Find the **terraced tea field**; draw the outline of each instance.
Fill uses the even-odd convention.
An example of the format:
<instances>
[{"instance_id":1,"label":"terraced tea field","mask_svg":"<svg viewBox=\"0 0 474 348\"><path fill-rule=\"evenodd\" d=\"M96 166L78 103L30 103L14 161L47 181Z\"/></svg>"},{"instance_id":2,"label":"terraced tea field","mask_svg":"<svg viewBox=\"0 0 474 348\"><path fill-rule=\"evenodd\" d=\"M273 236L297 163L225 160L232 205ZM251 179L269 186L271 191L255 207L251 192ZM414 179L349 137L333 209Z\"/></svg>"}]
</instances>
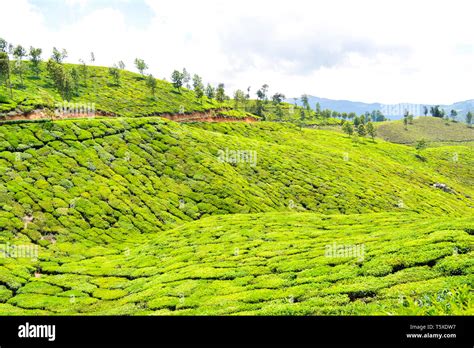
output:
<instances>
[{"instance_id":1,"label":"terraced tea field","mask_svg":"<svg viewBox=\"0 0 474 348\"><path fill-rule=\"evenodd\" d=\"M323 215L312 213L262 213L210 217L150 236L127 238L130 248L124 248L125 244L104 243L100 246L91 247L69 243L60 243L41 249L38 261L20 264L8 260L2 264L2 302L0 310L3 314L179 314L194 315L253 314L264 315L404 314L410 311L403 305L428 293L443 294L444 289L458 289L464 293L447 295L438 305L442 310L438 314L472 314L472 298L467 289L472 286L474 267L472 250L474 223L470 218L432 218L406 213L388 213L356 215ZM425 305L418 310L431 314L434 309ZM353 255L347 252L349 246L360 246ZM35 270L42 275L34 279L29 275ZM335 246L340 250L328 251Z\"/></svg>"},{"instance_id":2,"label":"terraced tea field","mask_svg":"<svg viewBox=\"0 0 474 348\"><path fill-rule=\"evenodd\" d=\"M4 257L0 257L0 314L293 314L297 315L376 314L472 314L474 203L473 175L474 155L472 144L439 147L418 151L412 147L365 139L354 141L345 135L329 131L302 129L291 125L265 122L251 123L181 124L155 117L124 118L7 124L0 126L0 250ZM18 257L19 247L38 246L36 257ZM220 155L244 150L255 155L237 160Z\"/></svg>"}]
</instances>

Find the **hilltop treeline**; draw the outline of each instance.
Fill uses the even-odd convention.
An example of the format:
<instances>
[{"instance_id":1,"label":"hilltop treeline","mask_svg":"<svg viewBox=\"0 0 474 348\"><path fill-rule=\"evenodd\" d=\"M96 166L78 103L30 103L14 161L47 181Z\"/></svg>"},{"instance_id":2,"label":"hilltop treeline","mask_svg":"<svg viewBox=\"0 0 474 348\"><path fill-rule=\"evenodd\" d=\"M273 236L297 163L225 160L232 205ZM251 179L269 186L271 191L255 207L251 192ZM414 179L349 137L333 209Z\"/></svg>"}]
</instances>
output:
<instances>
[{"instance_id":1,"label":"hilltop treeline","mask_svg":"<svg viewBox=\"0 0 474 348\"><path fill-rule=\"evenodd\" d=\"M170 77L170 82L154 78L152 74L147 74L148 66L144 59L136 58L133 64L140 75L127 72L125 62L120 61L107 68L95 67L96 56L92 51L87 59L80 59L79 64L68 64L64 62L68 55L67 50L54 48L48 60L43 60L43 49L31 46L28 50L21 45L13 45L0 37L0 113L17 112L28 112L35 108L49 108L57 101L96 102L99 111L125 116L144 116L168 112L179 113L213 109L233 109L232 114L242 117L252 114L263 120L272 121L292 122L303 126L325 124L341 125L344 120L353 120L358 117L355 113L341 113L328 109L322 110L318 104L311 108L306 95L301 96L302 106L295 105L284 102L285 96L282 92L270 93L268 84L264 84L252 95L252 87L236 90L231 97L227 94L224 83L218 83L215 87L210 83L205 83L201 75L189 73L185 68L173 71ZM360 117L373 122L386 120L379 110ZM118 104L117 99L127 104L128 108ZM38 89L45 89L44 93L38 93Z\"/></svg>"}]
</instances>

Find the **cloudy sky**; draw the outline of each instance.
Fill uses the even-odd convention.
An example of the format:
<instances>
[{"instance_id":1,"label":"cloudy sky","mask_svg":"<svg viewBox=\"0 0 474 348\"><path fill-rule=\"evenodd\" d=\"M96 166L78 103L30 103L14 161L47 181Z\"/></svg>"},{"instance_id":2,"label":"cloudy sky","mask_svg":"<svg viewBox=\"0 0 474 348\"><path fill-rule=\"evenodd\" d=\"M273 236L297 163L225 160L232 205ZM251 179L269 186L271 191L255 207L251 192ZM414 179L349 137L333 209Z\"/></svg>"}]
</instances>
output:
<instances>
[{"instance_id":1,"label":"cloudy sky","mask_svg":"<svg viewBox=\"0 0 474 348\"><path fill-rule=\"evenodd\" d=\"M91 51L95 52L96 64L109 66L120 60L124 60L127 69L134 70L133 59L139 56L146 61L155 77L168 79L173 70L185 67L192 73L197 73L213 84L224 82L229 93L238 88L245 89L251 85L253 92L264 83L270 84L270 92L283 92L288 97L299 96L304 93L326 98L388 103L407 102L429 104L445 104L474 98L474 40L472 18L472 1L374 0L328 0L324 1L306 0L241 0L237 1L205 0L194 1L166 0L8 0L2 2L2 14L0 22L0 36L13 44L31 45L43 48L44 56L49 56L53 46L67 49L69 53L68 62L76 62L81 58L88 59Z\"/></svg>"}]
</instances>

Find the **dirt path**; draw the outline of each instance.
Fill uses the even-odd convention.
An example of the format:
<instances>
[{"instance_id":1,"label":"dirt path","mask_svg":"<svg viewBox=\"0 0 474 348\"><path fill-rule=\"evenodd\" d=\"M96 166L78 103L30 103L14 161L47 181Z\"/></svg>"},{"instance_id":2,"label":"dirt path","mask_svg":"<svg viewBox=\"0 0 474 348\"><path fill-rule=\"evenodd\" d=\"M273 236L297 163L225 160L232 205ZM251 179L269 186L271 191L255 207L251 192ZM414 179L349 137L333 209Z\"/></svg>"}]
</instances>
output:
<instances>
[{"instance_id":1,"label":"dirt path","mask_svg":"<svg viewBox=\"0 0 474 348\"><path fill-rule=\"evenodd\" d=\"M215 110L211 111L186 113L177 113L175 114L171 113L155 114L147 116L141 116L144 117L162 117L177 122L244 122L249 123L258 121L257 119L250 117L241 118L219 115L219 110ZM31 112L9 116L0 117L0 123L7 123L11 121L25 120L23 121L45 120L52 119L46 112L41 109L38 109ZM53 120L70 119L97 118L105 118L103 117L113 118L118 116L111 113L99 112L93 113L67 113L53 116Z\"/></svg>"},{"instance_id":2,"label":"dirt path","mask_svg":"<svg viewBox=\"0 0 474 348\"><path fill-rule=\"evenodd\" d=\"M258 121L252 117L239 118L227 116L220 115L214 111L207 112L194 112L187 114L169 114L169 113L158 115L159 116L166 118L173 121L180 122L244 122L249 123Z\"/></svg>"}]
</instances>

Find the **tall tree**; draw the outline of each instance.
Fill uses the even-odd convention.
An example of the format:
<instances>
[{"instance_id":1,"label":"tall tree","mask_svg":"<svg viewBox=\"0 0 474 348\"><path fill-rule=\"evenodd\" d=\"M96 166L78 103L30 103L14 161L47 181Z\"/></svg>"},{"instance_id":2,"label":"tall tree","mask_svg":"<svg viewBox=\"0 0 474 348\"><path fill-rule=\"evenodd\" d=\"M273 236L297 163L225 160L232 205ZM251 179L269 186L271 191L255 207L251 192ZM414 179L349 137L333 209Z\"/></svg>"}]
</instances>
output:
<instances>
[{"instance_id":1,"label":"tall tree","mask_svg":"<svg viewBox=\"0 0 474 348\"><path fill-rule=\"evenodd\" d=\"M62 63L65 58L67 58L68 55L66 50L64 49L61 51L60 51L55 47L53 47L53 52L51 58L57 63Z\"/></svg>"},{"instance_id":2,"label":"tall tree","mask_svg":"<svg viewBox=\"0 0 474 348\"><path fill-rule=\"evenodd\" d=\"M8 49L8 45L7 41L0 37L0 52L5 52L6 54Z\"/></svg>"},{"instance_id":3,"label":"tall tree","mask_svg":"<svg viewBox=\"0 0 474 348\"><path fill-rule=\"evenodd\" d=\"M245 92L239 89L237 89L234 93L234 99L235 107L238 108L240 104L241 107L245 102Z\"/></svg>"},{"instance_id":4,"label":"tall tree","mask_svg":"<svg viewBox=\"0 0 474 348\"><path fill-rule=\"evenodd\" d=\"M321 113L321 106L319 102L317 102L316 105L315 110L316 108L316 113L319 114Z\"/></svg>"},{"instance_id":5,"label":"tall tree","mask_svg":"<svg viewBox=\"0 0 474 348\"><path fill-rule=\"evenodd\" d=\"M215 97L215 90L208 82L206 89L206 96L210 99L214 99Z\"/></svg>"},{"instance_id":6,"label":"tall tree","mask_svg":"<svg viewBox=\"0 0 474 348\"><path fill-rule=\"evenodd\" d=\"M17 45L14 49L13 54L16 59L22 60L27 54L26 50L21 45Z\"/></svg>"},{"instance_id":7,"label":"tall tree","mask_svg":"<svg viewBox=\"0 0 474 348\"><path fill-rule=\"evenodd\" d=\"M258 100L259 100L265 103L268 100L267 95L268 87L270 87L266 84L264 84L257 92L257 96Z\"/></svg>"},{"instance_id":8,"label":"tall tree","mask_svg":"<svg viewBox=\"0 0 474 348\"><path fill-rule=\"evenodd\" d=\"M247 89L247 93L245 95L245 109L247 112L249 103L250 98L250 94L251 86L248 86Z\"/></svg>"},{"instance_id":9,"label":"tall tree","mask_svg":"<svg viewBox=\"0 0 474 348\"><path fill-rule=\"evenodd\" d=\"M10 67L10 61L7 53L2 51L0 53L0 83L4 81L6 88L10 88L10 95L12 99L13 97L12 88L11 84Z\"/></svg>"},{"instance_id":10,"label":"tall tree","mask_svg":"<svg viewBox=\"0 0 474 348\"><path fill-rule=\"evenodd\" d=\"M265 120L265 105L268 99L267 96L268 86L269 85L265 84L256 92L257 96L257 99L255 107L255 114L261 117Z\"/></svg>"},{"instance_id":11,"label":"tall tree","mask_svg":"<svg viewBox=\"0 0 474 348\"><path fill-rule=\"evenodd\" d=\"M42 50L41 48L35 48L31 46L30 47L29 54L32 66L32 69L36 75L38 78L38 76L40 72L40 66Z\"/></svg>"},{"instance_id":12,"label":"tall tree","mask_svg":"<svg viewBox=\"0 0 474 348\"><path fill-rule=\"evenodd\" d=\"M360 117L356 116L354 116L353 121L355 127L358 127L361 123L362 125L361 119L360 121ZM363 117L362 114L361 117Z\"/></svg>"},{"instance_id":13,"label":"tall tree","mask_svg":"<svg viewBox=\"0 0 474 348\"><path fill-rule=\"evenodd\" d=\"M444 116L444 110L440 109L440 107L441 106L438 105L430 107L430 112L433 117L443 118Z\"/></svg>"},{"instance_id":14,"label":"tall tree","mask_svg":"<svg viewBox=\"0 0 474 348\"><path fill-rule=\"evenodd\" d=\"M358 135L362 137L366 135L366 130L365 125L361 123L357 128L357 131Z\"/></svg>"},{"instance_id":15,"label":"tall tree","mask_svg":"<svg viewBox=\"0 0 474 348\"><path fill-rule=\"evenodd\" d=\"M457 114L458 114L456 110L452 109L450 112L450 116L453 122L456 120Z\"/></svg>"},{"instance_id":16,"label":"tall tree","mask_svg":"<svg viewBox=\"0 0 474 348\"><path fill-rule=\"evenodd\" d=\"M354 133L354 129L352 123L348 122L344 122L343 127L342 125L342 130L347 134L350 136Z\"/></svg>"},{"instance_id":17,"label":"tall tree","mask_svg":"<svg viewBox=\"0 0 474 348\"><path fill-rule=\"evenodd\" d=\"M119 61L118 63L118 67L120 70L124 70L125 68L125 63L123 61Z\"/></svg>"},{"instance_id":18,"label":"tall tree","mask_svg":"<svg viewBox=\"0 0 474 348\"><path fill-rule=\"evenodd\" d=\"M180 91L181 88L183 84L183 74L177 70L174 70L171 76L171 80L174 87Z\"/></svg>"},{"instance_id":19,"label":"tall tree","mask_svg":"<svg viewBox=\"0 0 474 348\"><path fill-rule=\"evenodd\" d=\"M200 76L196 74L194 74L193 79L193 87L195 94L196 98L202 101L202 97L204 96L204 86L202 80Z\"/></svg>"},{"instance_id":20,"label":"tall tree","mask_svg":"<svg viewBox=\"0 0 474 348\"><path fill-rule=\"evenodd\" d=\"M73 81L71 75L65 68L62 64L58 63L54 59L49 59L46 66L49 77L52 79L56 87L60 93L63 98L70 101L72 94L74 82Z\"/></svg>"},{"instance_id":21,"label":"tall tree","mask_svg":"<svg viewBox=\"0 0 474 348\"><path fill-rule=\"evenodd\" d=\"M309 103L308 95L307 94L303 94L300 99L301 99L302 103L302 105L308 112L311 109Z\"/></svg>"},{"instance_id":22,"label":"tall tree","mask_svg":"<svg viewBox=\"0 0 474 348\"><path fill-rule=\"evenodd\" d=\"M115 65L113 67L109 67L108 71L110 76L112 79L113 83L115 86L119 86L120 84L120 72L119 68Z\"/></svg>"},{"instance_id":23,"label":"tall tree","mask_svg":"<svg viewBox=\"0 0 474 348\"><path fill-rule=\"evenodd\" d=\"M428 112L428 107L427 106L423 106L423 112L424 116L427 116Z\"/></svg>"},{"instance_id":24,"label":"tall tree","mask_svg":"<svg viewBox=\"0 0 474 348\"><path fill-rule=\"evenodd\" d=\"M223 83L219 83L217 88L216 91L216 100L220 102L222 102L226 99L225 92L225 87Z\"/></svg>"},{"instance_id":25,"label":"tall tree","mask_svg":"<svg viewBox=\"0 0 474 348\"><path fill-rule=\"evenodd\" d=\"M134 62L135 62L135 66L142 76L144 75L144 71L148 69L148 67L144 60L142 59L136 58Z\"/></svg>"},{"instance_id":26,"label":"tall tree","mask_svg":"<svg viewBox=\"0 0 474 348\"><path fill-rule=\"evenodd\" d=\"M85 62L85 61L81 59L79 60L81 64L80 70L84 83L85 86L87 86L88 74L88 67Z\"/></svg>"},{"instance_id":27,"label":"tall tree","mask_svg":"<svg viewBox=\"0 0 474 348\"><path fill-rule=\"evenodd\" d=\"M272 96L272 100L273 104L277 105L283 103L281 102L285 99L285 95L281 93L276 93Z\"/></svg>"},{"instance_id":28,"label":"tall tree","mask_svg":"<svg viewBox=\"0 0 474 348\"><path fill-rule=\"evenodd\" d=\"M466 122L470 128L470 125L471 127L472 121L473 116L470 110L468 113L467 111L466 118Z\"/></svg>"},{"instance_id":29,"label":"tall tree","mask_svg":"<svg viewBox=\"0 0 474 348\"><path fill-rule=\"evenodd\" d=\"M13 54L16 59L16 61L14 67L14 72L20 76L21 85L23 86L23 75L25 71L25 69L23 63L23 59L27 54L26 50L21 45L17 45L14 49Z\"/></svg>"},{"instance_id":30,"label":"tall tree","mask_svg":"<svg viewBox=\"0 0 474 348\"><path fill-rule=\"evenodd\" d=\"M191 80L191 76L189 72L184 68L183 69L182 73L183 77L183 85L185 85L187 89L190 89L191 85L190 87L189 83Z\"/></svg>"},{"instance_id":31,"label":"tall tree","mask_svg":"<svg viewBox=\"0 0 474 348\"><path fill-rule=\"evenodd\" d=\"M149 88L151 92L153 97L154 97L156 88L157 86L157 82L155 78L154 78L152 74L149 74L146 79L146 84L148 88Z\"/></svg>"},{"instance_id":32,"label":"tall tree","mask_svg":"<svg viewBox=\"0 0 474 348\"><path fill-rule=\"evenodd\" d=\"M405 130L407 130L407 128L409 117L409 112L406 110L404 113L403 123L404 123Z\"/></svg>"},{"instance_id":33,"label":"tall tree","mask_svg":"<svg viewBox=\"0 0 474 348\"><path fill-rule=\"evenodd\" d=\"M376 130L372 122L368 122L366 126L367 133L368 133L371 137L373 141L376 135Z\"/></svg>"},{"instance_id":34,"label":"tall tree","mask_svg":"<svg viewBox=\"0 0 474 348\"><path fill-rule=\"evenodd\" d=\"M376 122L380 122L385 121L385 117L380 110L376 110Z\"/></svg>"}]
</instances>

